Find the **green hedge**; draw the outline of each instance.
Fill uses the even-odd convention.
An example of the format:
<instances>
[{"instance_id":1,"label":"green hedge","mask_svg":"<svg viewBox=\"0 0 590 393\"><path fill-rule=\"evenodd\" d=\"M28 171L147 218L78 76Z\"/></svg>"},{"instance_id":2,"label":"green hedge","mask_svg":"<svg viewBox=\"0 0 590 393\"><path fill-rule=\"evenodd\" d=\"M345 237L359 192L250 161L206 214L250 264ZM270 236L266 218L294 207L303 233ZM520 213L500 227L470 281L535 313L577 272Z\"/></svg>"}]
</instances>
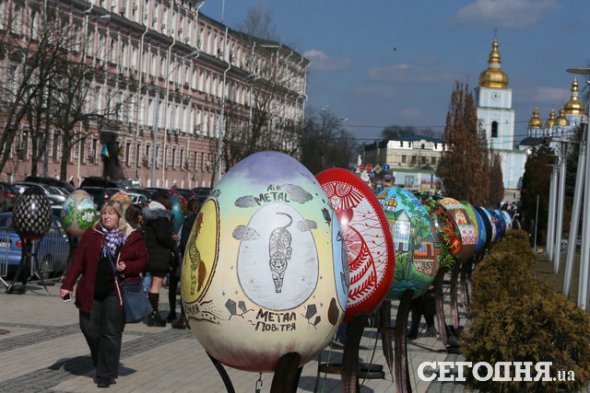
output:
<instances>
[{"instance_id":1,"label":"green hedge","mask_svg":"<svg viewBox=\"0 0 590 393\"><path fill-rule=\"evenodd\" d=\"M552 289L535 279L535 256L529 248L526 231L509 231L504 239L493 247L473 273L473 294L470 309L472 317L471 323L461 338L461 351L468 361L475 363L483 361L493 364L498 362L529 361L535 362L546 361L552 362L552 376L556 375L557 370L574 371L575 381L556 382L550 381L509 382L475 381L471 375L468 381L471 386L485 392L556 392L564 389L575 391L585 385L590 378L590 318L587 314Z\"/></svg>"}]
</instances>

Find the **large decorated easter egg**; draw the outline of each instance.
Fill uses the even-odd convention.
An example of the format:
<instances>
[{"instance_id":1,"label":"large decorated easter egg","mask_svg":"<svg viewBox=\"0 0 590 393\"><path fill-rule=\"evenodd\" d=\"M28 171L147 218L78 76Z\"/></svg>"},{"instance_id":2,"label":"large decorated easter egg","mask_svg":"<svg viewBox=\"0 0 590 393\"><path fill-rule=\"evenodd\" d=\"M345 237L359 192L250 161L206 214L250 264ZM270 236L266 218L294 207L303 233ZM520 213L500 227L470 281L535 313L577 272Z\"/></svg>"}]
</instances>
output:
<instances>
[{"instance_id":1,"label":"large decorated easter egg","mask_svg":"<svg viewBox=\"0 0 590 393\"><path fill-rule=\"evenodd\" d=\"M51 225L51 205L49 200L42 191L35 187L28 187L18 199L13 210L13 216L12 223L16 232L25 239L30 240L34 240L39 239L45 235L49 230Z\"/></svg>"},{"instance_id":2,"label":"large decorated easter egg","mask_svg":"<svg viewBox=\"0 0 590 393\"><path fill-rule=\"evenodd\" d=\"M79 237L97 221L98 215L92 196L82 189L77 189L70 194L64 203L61 213L61 221L65 231L70 235L74 237Z\"/></svg>"},{"instance_id":3,"label":"large decorated easter egg","mask_svg":"<svg viewBox=\"0 0 590 393\"><path fill-rule=\"evenodd\" d=\"M226 365L244 370L257 371L273 371L280 358L287 353L296 352L301 356L301 365L313 358L333 337L344 315L348 291L348 262L340 224L320 185L311 173L295 159L283 153L261 152L247 157L228 171L203 205L197 216L188 241L182 267L181 280L182 299L192 332L211 356Z\"/></svg>"},{"instance_id":4,"label":"large decorated easter egg","mask_svg":"<svg viewBox=\"0 0 590 393\"><path fill-rule=\"evenodd\" d=\"M461 237L458 227L450 213L434 198L428 195L418 195L421 201L434 223L438 235L438 239L440 250L438 258L439 263L439 267L452 268L456 262L456 256L462 250Z\"/></svg>"},{"instance_id":5,"label":"large decorated easter egg","mask_svg":"<svg viewBox=\"0 0 590 393\"><path fill-rule=\"evenodd\" d=\"M477 206L470 204L466 204L468 208L472 211L474 216L477 223L478 233L478 239L475 250L475 254L478 255L482 253L485 249L488 242L488 230L489 232L488 226L490 225L486 225L485 220Z\"/></svg>"},{"instance_id":6,"label":"large decorated easter egg","mask_svg":"<svg viewBox=\"0 0 590 393\"><path fill-rule=\"evenodd\" d=\"M387 297L391 299L399 299L406 290L413 290L413 296L417 297L424 293L428 287L433 281L438 269L438 255L440 251L434 224L421 202L412 193L398 187L393 187L383 190L377 197L383 207L393 236L396 262L395 267L394 279Z\"/></svg>"},{"instance_id":7,"label":"large decorated easter egg","mask_svg":"<svg viewBox=\"0 0 590 393\"><path fill-rule=\"evenodd\" d=\"M442 198L439 202L444 208L450 212L458 228L461 235L461 250L457 255L458 260L462 263L465 262L474 255L478 238L475 221L475 218L470 216L469 212L467 210L466 205L452 198Z\"/></svg>"},{"instance_id":8,"label":"large decorated easter egg","mask_svg":"<svg viewBox=\"0 0 590 393\"><path fill-rule=\"evenodd\" d=\"M321 184L340 223L344 237L348 259L349 277L349 289L345 317L345 323L358 314L368 315L376 309L385 297L392 283L395 264L392 236L383 209L373 192L360 178L350 171L337 168L333 168L322 171L315 176Z\"/></svg>"}]
</instances>

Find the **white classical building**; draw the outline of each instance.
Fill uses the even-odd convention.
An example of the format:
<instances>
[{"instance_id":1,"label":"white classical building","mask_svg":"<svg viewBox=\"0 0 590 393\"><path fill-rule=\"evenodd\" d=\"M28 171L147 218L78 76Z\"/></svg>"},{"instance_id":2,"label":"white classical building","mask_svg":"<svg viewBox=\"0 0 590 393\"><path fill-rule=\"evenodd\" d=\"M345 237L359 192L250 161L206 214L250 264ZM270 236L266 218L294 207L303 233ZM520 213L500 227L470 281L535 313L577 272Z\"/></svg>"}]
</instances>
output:
<instances>
[{"instance_id":1,"label":"white classical building","mask_svg":"<svg viewBox=\"0 0 590 393\"><path fill-rule=\"evenodd\" d=\"M280 132L302 120L306 97L306 78L309 61L290 47L278 42L263 40L238 32L200 12L204 2L200 0L2 0L0 4L0 35L5 38L0 56L0 88L8 89L13 80L18 81L27 60L47 26L46 20L57 18L73 37L72 48L65 52L76 61L84 63L97 72L87 81L89 91L86 108L104 108L108 102L126 106L125 114L114 120L117 126L106 129L93 121L75 126L76 142L67 166L68 177L77 178L76 185L85 176L101 176L102 168L101 152L106 142L116 140L120 165L127 178L136 180L145 186L171 187L174 183L179 187L208 186L214 174L216 158L220 156L217 144L226 127L248 127L257 108L253 98L257 92L267 93L271 83L279 85L267 102L275 109L264 127L268 133ZM30 173L32 146L30 127L25 121L10 127L16 134L11 159L0 174L1 181L20 180ZM49 127L47 176L59 177L62 140L59 127ZM5 130L7 115L0 112L0 129Z\"/></svg>"},{"instance_id":2,"label":"white classical building","mask_svg":"<svg viewBox=\"0 0 590 393\"><path fill-rule=\"evenodd\" d=\"M477 115L480 127L484 130L489 148L500 155L502 163L503 183L505 190L505 200L512 200L519 199L519 190L525 166L527 154L518 148L515 139L515 112L512 106L512 91L509 87L507 74L502 69L498 41L494 39L488 61L488 68L481 73L479 79L479 85L476 89L476 95Z\"/></svg>"}]
</instances>

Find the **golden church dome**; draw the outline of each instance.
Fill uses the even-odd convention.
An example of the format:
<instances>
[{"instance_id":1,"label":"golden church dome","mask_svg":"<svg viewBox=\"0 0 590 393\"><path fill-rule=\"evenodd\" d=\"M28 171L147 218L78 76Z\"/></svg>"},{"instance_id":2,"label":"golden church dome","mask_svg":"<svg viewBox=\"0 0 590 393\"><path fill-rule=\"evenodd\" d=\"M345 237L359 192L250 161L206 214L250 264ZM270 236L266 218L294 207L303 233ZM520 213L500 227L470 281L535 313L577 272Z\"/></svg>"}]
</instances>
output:
<instances>
[{"instance_id":1,"label":"golden church dome","mask_svg":"<svg viewBox=\"0 0 590 393\"><path fill-rule=\"evenodd\" d=\"M501 68L501 61L498 49L498 43L495 38L491 50L488 60L488 68L480 74L479 81L481 87L504 89L508 87L508 76Z\"/></svg>"},{"instance_id":2,"label":"golden church dome","mask_svg":"<svg viewBox=\"0 0 590 393\"><path fill-rule=\"evenodd\" d=\"M532 111L533 115L529 122L528 127L529 129L536 128L542 128L542 122L539 115L539 110L536 108Z\"/></svg>"},{"instance_id":3,"label":"golden church dome","mask_svg":"<svg viewBox=\"0 0 590 393\"><path fill-rule=\"evenodd\" d=\"M560 109L559 112L559 114L556 120L556 125L559 126L568 126L568 121L565 115L565 111L564 109Z\"/></svg>"},{"instance_id":4,"label":"golden church dome","mask_svg":"<svg viewBox=\"0 0 590 393\"><path fill-rule=\"evenodd\" d=\"M553 109L550 113L549 117L546 122L545 124L545 128L549 129L554 127L556 123L556 115L554 110Z\"/></svg>"},{"instance_id":5,"label":"golden church dome","mask_svg":"<svg viewBox=\"0 0 590 393\"><path fill-rule=\"evenodd\" d=\"M576 79L572 83L570 91L571 91L571 97L569 101L564 105L565 114L574 115L583 115L584 113L583 105L578 96L578 83Z\"/></svg>"}]
</instances>

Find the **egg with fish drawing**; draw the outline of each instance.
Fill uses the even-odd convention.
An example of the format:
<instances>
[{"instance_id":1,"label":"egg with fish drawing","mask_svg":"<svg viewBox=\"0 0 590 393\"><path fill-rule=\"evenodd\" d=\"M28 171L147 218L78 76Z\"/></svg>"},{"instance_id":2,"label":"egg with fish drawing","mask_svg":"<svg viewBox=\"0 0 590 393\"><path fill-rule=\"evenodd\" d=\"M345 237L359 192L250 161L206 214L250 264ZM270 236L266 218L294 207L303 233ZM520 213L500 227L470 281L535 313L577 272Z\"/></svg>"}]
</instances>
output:
<instances>
[{"instance_id":1,"label":"egg with fish drawing","mask_svg":"<svg viewBox=\"0 0 590 393\"><path fill-rule=\"evenodd\" d=\"M301 365L313 358L331 340L344 316L348 287L346 255L340 225L320 185L306 168L290 156L275 152L261 152L248 157L229 170L205 202L194 223L183 260L181 278L182 299L192 332L211 356L226 365L248 371L273 371L282 355L295 351L301 356Z\"/></svg>"}]
</instances>

